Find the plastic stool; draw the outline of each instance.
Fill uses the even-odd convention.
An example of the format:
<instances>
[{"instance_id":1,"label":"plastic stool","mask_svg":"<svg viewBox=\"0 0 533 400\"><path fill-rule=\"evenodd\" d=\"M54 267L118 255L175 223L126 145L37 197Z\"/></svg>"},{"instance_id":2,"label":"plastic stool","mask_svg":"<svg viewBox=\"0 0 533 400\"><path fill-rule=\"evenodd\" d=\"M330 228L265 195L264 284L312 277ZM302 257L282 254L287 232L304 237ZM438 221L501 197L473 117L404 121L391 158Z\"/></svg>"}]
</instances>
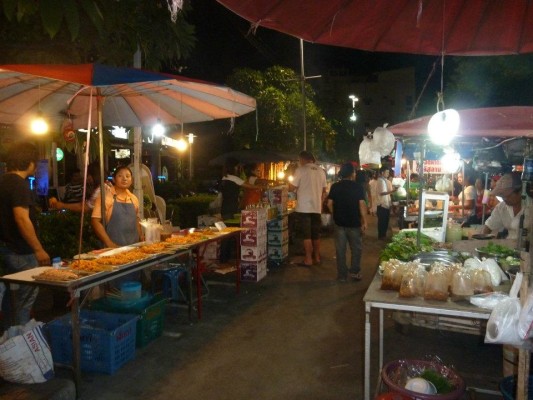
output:
<instances>
[{"instance_id":1,"label":"plastic stool","mask_svg":"<svg viewBox=\"0 0 533 400\"><path fill-rule=\"evenodd\" d=\"M151 274L152 284L152 292L155 292L155 282L158 278L162 278L162 288L163 296L177 302L181 300L188 302L188 298L181 288L179 283L180 277L184 275L188 279L188 272L187 268L179 264L170 264L170 267L166 269L153 270Z\"/></svg>"}]
</instances>

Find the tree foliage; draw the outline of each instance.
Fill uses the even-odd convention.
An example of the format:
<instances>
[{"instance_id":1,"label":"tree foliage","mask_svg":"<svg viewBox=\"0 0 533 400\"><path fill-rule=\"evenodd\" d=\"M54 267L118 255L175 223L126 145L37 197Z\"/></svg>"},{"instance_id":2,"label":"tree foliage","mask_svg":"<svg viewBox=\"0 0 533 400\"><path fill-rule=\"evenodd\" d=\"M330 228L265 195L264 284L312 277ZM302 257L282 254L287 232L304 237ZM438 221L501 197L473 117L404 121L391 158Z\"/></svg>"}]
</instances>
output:
<instances>
[{"instance_id":1,"label":"tree foliage","mask_svg":"<svg viewBox=\"0 0 533 400\"><path fill-rule=\"evenodd\" d=\"M257 104L257 121L258 129L256 129L256 113L240 117L234 133L234 141L240 147L248 146L258 149L266 149L292 153L299 151L303 148L303 123L302 100L299 76L291 69L279 66L274 66L264 71L260 71L248 69L237 69L228 79L228 84L233 88L256 98ZM310 85L306 84L306 111L307 149L316 153L322 158L334 159L334 142L335 132L313 100L315 94Z\"/></svg>"},{"instance_id":2,"label":"tree foliage","mask_svg":"<svg viewBox=\"0 0 533 400\"><path fill-rule=\"evenodd\" d=\"M171 22L166 0L130 0L126 1L92 0L0 0L0 63L68 63L99 62L111 65L131 65L134 54L139 46L143 56L143 66L148 69L158 70L165 66L172 69L179 69L178 62L189 54L195 44L194 27L185 20L186 9L179 13L176 23Z\"/></svg>"},{"instance_id":3,"label":"tree foliage","mask_svg":"<svg viewBox=\"0 0 533 400\"><path fill-rule=\"evenodd\" d=\"M452 70L446 90L446 104L457 108L494 107L502 106L531 105L533 101L533 93L529 88L533 63L533 55L526 55L479 57L457 57L453 59Z\"/></svg>"}]
</instances>

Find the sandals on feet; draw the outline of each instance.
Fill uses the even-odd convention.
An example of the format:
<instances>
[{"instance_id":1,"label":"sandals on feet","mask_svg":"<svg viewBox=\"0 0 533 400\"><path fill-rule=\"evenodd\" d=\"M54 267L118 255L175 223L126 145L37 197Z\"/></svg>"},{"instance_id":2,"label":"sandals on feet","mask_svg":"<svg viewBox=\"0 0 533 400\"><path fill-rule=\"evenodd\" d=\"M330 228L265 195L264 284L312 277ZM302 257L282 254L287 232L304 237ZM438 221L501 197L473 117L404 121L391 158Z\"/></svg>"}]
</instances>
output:
<instances>
[{"instance_id":1,"label":"sandals on feet","mask_svg":"<svg viewBox=\"0 0 533 400\"><path fill-rule=\"evenodd\" d=\"M362 280L362 274L360 273L350 273L350 278L354 280L358 281Z\"/></svg>"}]
</instances>

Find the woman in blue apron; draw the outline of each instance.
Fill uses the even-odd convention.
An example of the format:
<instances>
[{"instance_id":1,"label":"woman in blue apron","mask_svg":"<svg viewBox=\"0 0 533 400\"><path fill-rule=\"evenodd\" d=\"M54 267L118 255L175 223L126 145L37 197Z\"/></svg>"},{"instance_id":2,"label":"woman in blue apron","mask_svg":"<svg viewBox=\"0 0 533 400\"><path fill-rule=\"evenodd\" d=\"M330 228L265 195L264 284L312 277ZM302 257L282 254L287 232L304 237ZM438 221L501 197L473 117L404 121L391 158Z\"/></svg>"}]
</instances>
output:
<instances>
[{"instance_id":1,"label":"woman in blue apron","mask_svg":"<svg viewBox=\"0 0 533 400\"><path fill-rule=\"evenodd\" d=\"M100 241L102 242L104 247L113 248L134 244L141 241L142 233L141 227L139 221L139 203L137 197L129 191L132 181L132 171L127 167L123 166L117 168L113 175L113 186L106 191L105 200L105 219L106 223L105 228L102 222L101 199L99 195L95 202L91 220L91 225ZM141 275L138 271L114 280L113 283L116 287L120 287L120 284L126 281L139 280Z\"/></svg>"},{"instance_id":2,"label":"woman in blue apron","mask_svg":"<svg viewBox=\"0 0 533 400\"><path fill-rule=\"evenodd\" d=\"M132 183L132 173L129 168L123 166L116 169L113 175L113 187L106 191L105 202L105 218L106 224L105 229L102 222L101 199L99 196L96 200L92 215L91 224L97 236L105 247L114 248L139 242L141 239L141 229L138 216L139 208L139 202L137 198L129 189Z\"/></svg>"}]
</instances>

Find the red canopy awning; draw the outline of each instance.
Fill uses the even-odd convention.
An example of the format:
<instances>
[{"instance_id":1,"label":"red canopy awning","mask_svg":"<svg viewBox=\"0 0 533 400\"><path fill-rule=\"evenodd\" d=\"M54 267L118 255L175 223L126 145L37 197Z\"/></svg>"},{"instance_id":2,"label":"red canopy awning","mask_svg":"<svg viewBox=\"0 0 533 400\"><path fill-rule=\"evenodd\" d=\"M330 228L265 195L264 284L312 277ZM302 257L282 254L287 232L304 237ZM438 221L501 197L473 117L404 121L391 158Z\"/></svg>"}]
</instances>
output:
<instances>
[{"instance_id":1,"label":"red canopy awning","mask_svg":"<svg viewBox=\"0 0 533 400\"><path fill-rule=\"evenodd\" d=\"M497 137L533 137L533 107L521 106L515 106L511 107L499 107L458 110L461 120L458 136ZM403 136L415 136L427 134L427 128L431 115L422 117L387 127L393 134Z\"/></svg>"},{"instance_id":2,"label":"red canopy awning","mask_svg":"<svg viewBox=\"0 0 533 400\"><path fill-rule=\"evenodd\" d=\"M372 51L435 55L495 55L533 53L533 3L529 0L340 0L319 1L315 0L216 0L221 4L252 23L253 27L264 27L298 37L310 42Z\"/></svg>"}]
</instances>

